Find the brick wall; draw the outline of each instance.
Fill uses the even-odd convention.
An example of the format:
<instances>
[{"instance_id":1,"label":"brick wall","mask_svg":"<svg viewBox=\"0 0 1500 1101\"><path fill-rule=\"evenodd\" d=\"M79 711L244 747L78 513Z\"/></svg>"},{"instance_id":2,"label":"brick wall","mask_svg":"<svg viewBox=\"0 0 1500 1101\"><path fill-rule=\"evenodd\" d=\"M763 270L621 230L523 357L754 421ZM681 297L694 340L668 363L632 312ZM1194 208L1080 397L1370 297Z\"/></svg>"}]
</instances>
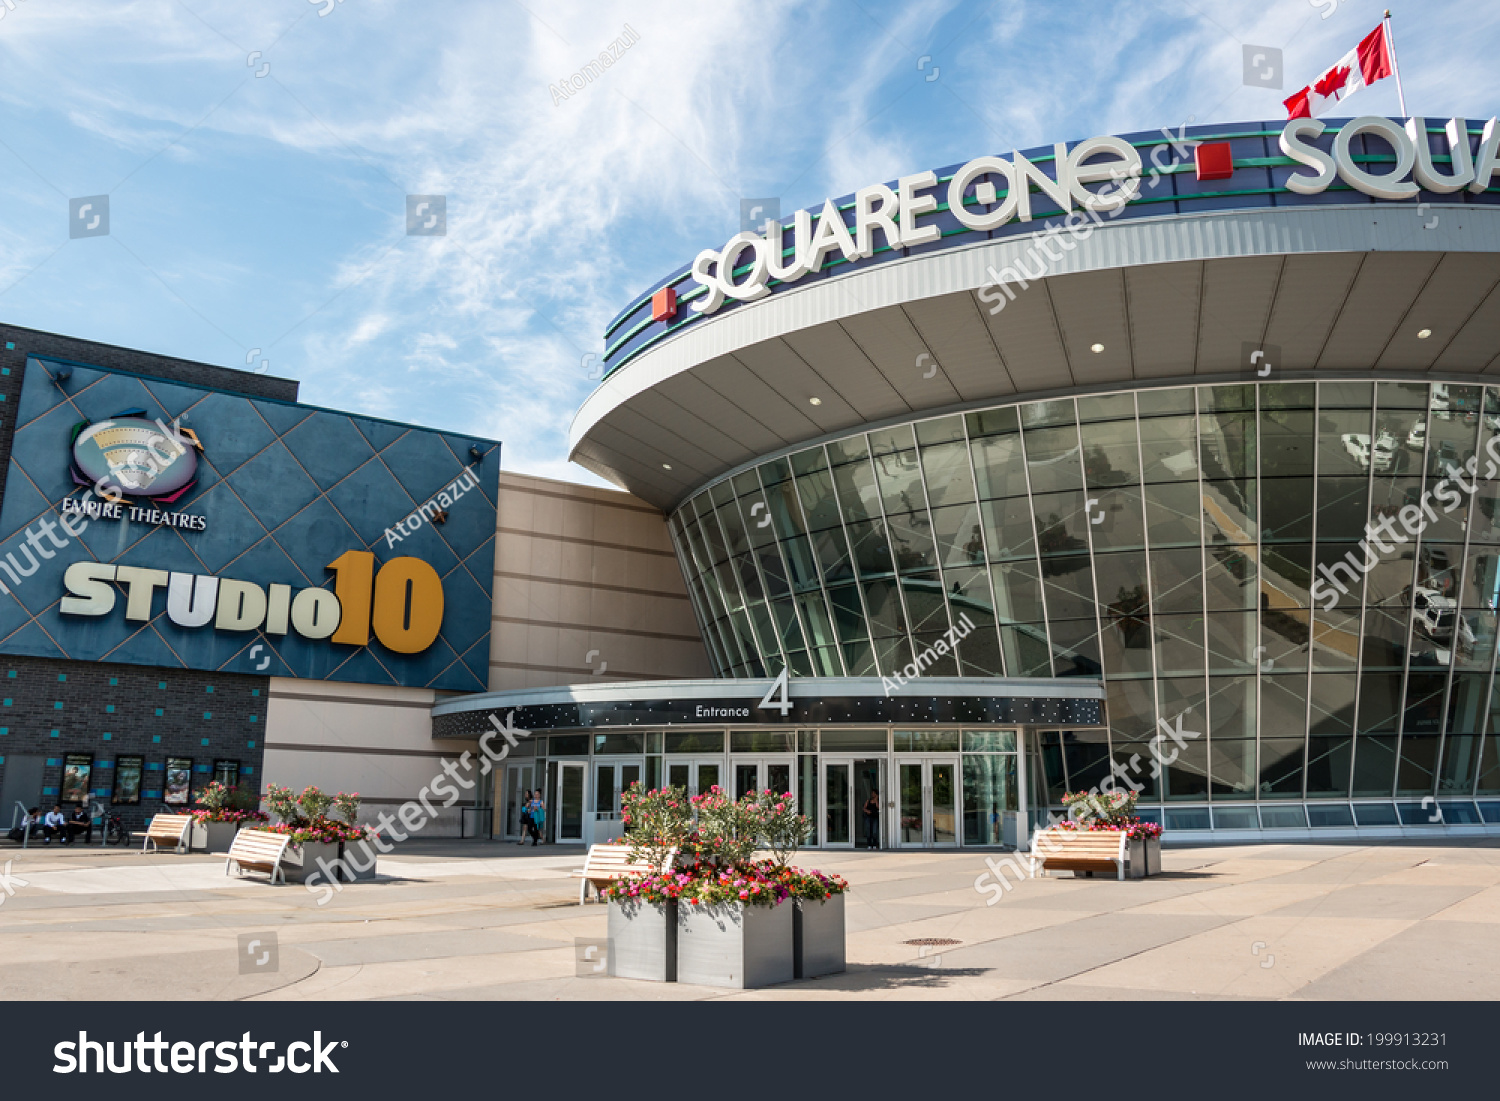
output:
<instances>
[{"instance_id":1,"label":"brick wall","mask_svg":"<svg viewBox=\"0 0 1500 1101\"><path fill-rule=\"evenodd\" d=\"M135 828L163 807L164 767L168 756L193 760L192 788L196 791L210 780L215 759L239 761L242 786L258 787L261 776L269 679L264 677L0 655L0 760L22 755L46 756L42 797L48 805L59 800L65 754L92 754L94 768L90 786L99 802L109 803L114 777L113 763L119 755L141 756L145 761L139 806L118 808L128 824ZM0 819L8 828L13 808L7 807Z\"/></svg>"}]
</instances>

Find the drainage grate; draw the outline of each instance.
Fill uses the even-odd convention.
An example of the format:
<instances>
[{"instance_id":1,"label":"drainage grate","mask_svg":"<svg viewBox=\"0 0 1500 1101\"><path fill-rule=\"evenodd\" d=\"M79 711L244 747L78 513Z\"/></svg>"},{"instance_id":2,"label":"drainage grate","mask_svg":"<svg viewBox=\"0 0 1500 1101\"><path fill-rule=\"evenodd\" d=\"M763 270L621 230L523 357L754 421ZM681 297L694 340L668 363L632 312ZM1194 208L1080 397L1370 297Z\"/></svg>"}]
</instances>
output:
<instances>
[{"instance_id":1,"label":"drainage grate","mask_svg":"<svg viewBox=\"0 0 1500 1101\"><path fill-rule=\"evenodd\" d=\"M902 943L907 945L918 946L953 946L963 943L959 940L948 938L942 938L928 937L907 940Z\"/></svg>"}]
</instances>

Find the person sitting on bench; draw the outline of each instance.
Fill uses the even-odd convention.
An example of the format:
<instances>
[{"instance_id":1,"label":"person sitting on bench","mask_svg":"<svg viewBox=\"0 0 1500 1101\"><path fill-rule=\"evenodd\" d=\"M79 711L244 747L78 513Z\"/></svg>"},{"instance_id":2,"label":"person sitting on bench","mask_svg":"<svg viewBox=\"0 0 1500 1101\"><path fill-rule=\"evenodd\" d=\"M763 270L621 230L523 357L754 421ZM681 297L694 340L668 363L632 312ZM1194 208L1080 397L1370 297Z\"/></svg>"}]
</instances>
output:
<instances>
[{"instance_id":1,"label":"person sitting on bench","mask_svg":"<svg viewBox=\"0 0 1500 1101\"><path fill-rule=\"evenodd\" d=\"M69 817L67 824L67 836L64 843L71 844L79 834L83 834L85 842L90 841L92 836L92 822L87 804L79 804Z\"/></svg>"},{"instance_id":2,"label":"person sitting on bench","mask_svg":"<svg viewBox=\"0 0 1500 1101\"><path fill-rule=\"evenodd\" d=\"M54 838L66 840L67 834L65 817L62 813L60 804L54 804L52 810L47 813L43 820L47 844L51 842Z\"/></svg>"}]
</instances>

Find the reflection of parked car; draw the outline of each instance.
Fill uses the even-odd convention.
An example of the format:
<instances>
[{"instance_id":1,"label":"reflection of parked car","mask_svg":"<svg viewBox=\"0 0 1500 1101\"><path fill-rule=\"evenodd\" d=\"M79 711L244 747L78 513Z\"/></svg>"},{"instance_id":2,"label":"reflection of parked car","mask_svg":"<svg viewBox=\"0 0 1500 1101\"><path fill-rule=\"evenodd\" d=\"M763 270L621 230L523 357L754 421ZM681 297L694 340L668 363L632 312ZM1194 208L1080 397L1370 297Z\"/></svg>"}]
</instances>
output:
<instances>
[{"instance_id":1,"label":"reflection of parked car","mask_svg":"<svg viewBox=\"0 0 1500 1101\"><path fill-rule=\"evenodd\" d=\"M1427 425L1425 419L1419 419L1413 425L1406 439L1406 445L1410 450L1417 451L1423 450L1425 446Z\"/></svg>"},{"instance_id":2,"label":"reflection of parked car","mask_svg":"<svg viewBox=\"0 0 1500 1101\"><path fill-rule=\"evenodd\" d=\"M1467 620L1458 616L1457 604L1454 599L1425 586L1419 586L1414 589L1413 600L1418 627L1430 638L1435 641L1451 643L1457 626L1459 648L1464 651L1471 651L1475 641L1473 632Z\"/></svg>"},{"instance_id":3,"label":"reflection of parked car","mask_svg":"<svg viewBox=\"0 0 1500 1101\"><path fill-rule=\"evenodd\" d=\"M1372 447L1371 458L1376 473L1390 472L1395 464L1397 443L1395 437L1389 432L1382 431Z\"/></svg>"},{"instance_id":4,"label":"reflection of parked car","mask_svg":"<svg viewBox=\"0 0 1500 1101\"><path fill-rule=\"evenodd\" d=\"M1370 436L1361 434L1344 434L1342 439L1345 450L1361 468L1368 468L1370 460Z\"/></svg>"}]
</instances>

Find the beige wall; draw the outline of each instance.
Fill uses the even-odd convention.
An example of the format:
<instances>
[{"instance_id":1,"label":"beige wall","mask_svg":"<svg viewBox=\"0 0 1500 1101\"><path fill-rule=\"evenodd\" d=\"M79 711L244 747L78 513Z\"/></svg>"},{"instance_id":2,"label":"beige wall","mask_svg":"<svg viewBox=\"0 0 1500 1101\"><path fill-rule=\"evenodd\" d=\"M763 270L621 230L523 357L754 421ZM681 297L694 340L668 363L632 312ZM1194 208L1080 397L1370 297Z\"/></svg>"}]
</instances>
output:
<instances>
[{"instance_id":1,"label":"beige wall","mask_svg":"<svg viewBox=\"0 0 1500 1101\"><path fill-rule=\"evenodd\" d=\"M358 792L363 798L362 820L372 825L382 810L394 813L396 807L411 799L442 772L442 758L458 761L474 743L432 740L430 713L434 691L274 677L270 686L262 783L277 783L299 792L311 783L328 792ZM452 809L440 810L441 797L433 801L439 817L423 831L423 836L458 836L460 806L475 803L470 790Z\"/></svg>"},{"instance_id":2,"label":"beige wall","mask_svg":"<svg viewBox=\"0 0 1500 1101\"><path fill-rule=\"evenodd\" d=\"M493 691L613 680L709 677L712 673L662 513L630 494L502 471L499 484L497 546L489 687Z\"/></svg>"},{"instance_id":3,"label":"beige wall","mask_svg":"<svg viewBox=\"0 0 1500 1101\"><path fill-rule=\"evenodd\" d=\"M627 493L504 472L500 473L489 686L491 691L612 680L711 676L708 662L662 514ZM457 762L474 743L432 740L430 714L434 691L273 677L268 704L262 785L272 782L300 791L311 783L329 792L360 792L367 822L415 797L441 773L444 758ZM458 836L460 807L474 804L475 788L423 830L422 836ZM476 781L489 787L499 776Z\"/></svg>"}]
</instances>

